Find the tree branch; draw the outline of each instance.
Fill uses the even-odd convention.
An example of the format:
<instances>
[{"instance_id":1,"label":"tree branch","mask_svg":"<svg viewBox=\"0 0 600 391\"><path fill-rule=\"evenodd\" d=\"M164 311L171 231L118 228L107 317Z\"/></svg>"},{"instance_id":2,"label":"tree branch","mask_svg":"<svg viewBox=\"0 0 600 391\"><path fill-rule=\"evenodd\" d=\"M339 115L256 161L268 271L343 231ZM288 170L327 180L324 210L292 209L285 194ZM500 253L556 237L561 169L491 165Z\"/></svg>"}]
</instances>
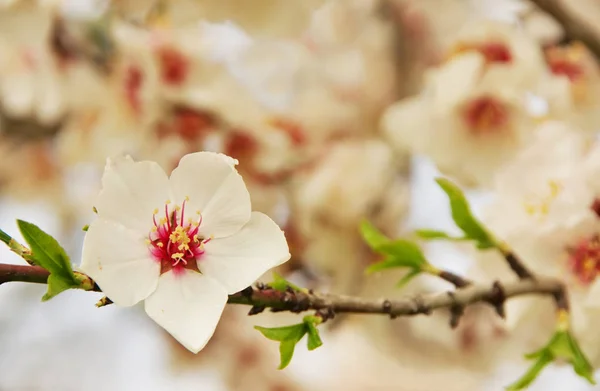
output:
<instances>
[{"instance_id":1,"label":"tree branch","mask_svg":"<svg viewBox=\"0 0 600 391\"><path fill-rule=\"evenodd\" d=\"M48 279L49 273L46 269L36 266L28 266L5 264L0 264L0 285L7 282L15 281L46 284Z\"/></svg>"},{"instance_id":2,"label":"tree branch","mask_svg":"<svg viewBox=\"0 0 600 391\"><path fill-rule=\"evenodd\" d=\"M515 253L510 250L501 249L501 252L508 264L512 271L521 279L531 279L535 278L533 274L523 263L517 256Z\"/></svg>"},{"instance_id":3,"label":"tree branch","mask_svg":"<svg viewBox=\"0 0 600 391\"><path fill-rule=\"evenodd\" d=\"M536 277L536 279L526 279L516 282L503 285L497 282L490 286L478 285L471 284L455 291L431 295L418 295L395 300L381 299L366 299L358 297L347 296L288 290L283 292L262 286L255 288L250 287L241 292L229 296L228 304L248 305L252 306L251 313L258 313L257 308L269 308L273 311L280 311L301 312L311 310L323 310L332 313L381 314L392 317L422 314L427 314L434 310L444 308L462 308L475 303L488 303L497 308L501 308L505 300L513 297L532 294L547 295L554 297L564 297L564 286L559 280L542 277ZM12 281L17 281L35 283L46 283L49 273L42 267L0 264L0 284ZM99 287L95 286L94 291L100 291Z\"/></svg>"},{"instance_id":4,"label":"tree branch","mask_svg":"<svg viewBox=\"0 0 600 391\"><path fill-rule=\"evenodd\" d=\"M575 16L572 12L565 7L565 1L561 0L529 0L543 11L552 16L563 28L565 33L565 37L569 40L582 42L593 52L597 59L600 59L600 40L589 25Z\"/></svg>"},{"instance_id":5,"label":"tree branch","mask_svg":"<svg viewBox=\"0 0 600 391\"><path fill-rule=\"evenodd\" d=\"M471 281L451 272L443 270L436 276L452 284L457 288L463 288L472 284L472 282Z\"/></svg>"}]
</instances>

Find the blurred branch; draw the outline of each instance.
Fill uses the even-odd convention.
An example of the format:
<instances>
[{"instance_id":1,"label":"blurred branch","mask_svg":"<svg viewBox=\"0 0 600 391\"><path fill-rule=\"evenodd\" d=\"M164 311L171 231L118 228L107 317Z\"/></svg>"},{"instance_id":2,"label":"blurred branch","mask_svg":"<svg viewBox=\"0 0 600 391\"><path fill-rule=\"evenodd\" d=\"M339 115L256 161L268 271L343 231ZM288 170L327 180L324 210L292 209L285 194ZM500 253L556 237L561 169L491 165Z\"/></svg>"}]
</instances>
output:
<instances>
[{"instance_id":1,"label":"blurred branch","mask_svg":"<svg viewBox=\"0 0 600 391\"><path fill-rule=\"evenodd\" d=\"M471 281L451 272L445 270L441 270L437 276L442 279L452 284L457 288L463 288L472 284L472 282Z\"/></svg>"},{"instance_id":2,"label":"blurred branch","mask_svg":"<svg viewBox=\"0 0 600 391\"><path fill-rule=\"evenodd\" d=\"M501 252L508 264L512 271L521 279L531 279L535 278L532 272L530 271L513 251L504 248Z\"/></svg>"},{"instance_id":3,"label":"blurred branch","mask_svg":"<svg viewBox=\"0 0 600 391\"><path fill-rule=\"evenodd\" d=\"M560 0L529 0L533 3L540 9L553 17L563 28L567 39L571 41L580 41L586 45L595 55L600 60L600 37L597 36L589 25L575 16L565 5L566 1Z\"/></svg>"},{"instance_id":4,"label":"blurred branch","mask_svg":"<svg viewBox=\"0 0 600 391\"><path fill-rule=\"evenodd\" d=\"M249 287L238 293L229 296L228 303L252 306L251 313L260 313L256 309L270 308L275 312L285 311L300 312L311 310L321 310L329 313L382 314L392 317L428 314L434 310L445 308L453 310L460 309L476 303L488 303L495 307L498 313L502 314L505 300L514 297L526 295L549 295L562 301L566 299L563 283L554 279L539 277L506 284L495 283L491 286L479 285L470 285L458 290L431 295L418 295L395 300L383 299L367 299L358 297L299 291L291 289L280 291L259 284L255 287ZM0 264L0 284L14 281L46 284L49 272L39 266L28 266ZM99 293L100 289L96 284L93 290Z\"/></svg>"}]
</instances>

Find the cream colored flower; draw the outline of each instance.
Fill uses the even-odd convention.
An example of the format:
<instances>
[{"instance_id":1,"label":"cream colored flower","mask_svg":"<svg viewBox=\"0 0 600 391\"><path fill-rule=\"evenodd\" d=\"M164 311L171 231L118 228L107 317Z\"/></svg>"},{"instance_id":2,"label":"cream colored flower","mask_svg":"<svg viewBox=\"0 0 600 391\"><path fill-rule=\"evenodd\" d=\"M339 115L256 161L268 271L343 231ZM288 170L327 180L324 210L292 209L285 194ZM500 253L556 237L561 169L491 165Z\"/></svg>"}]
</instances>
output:
<instances>
[{"instance_id":1,"label":"cream colored flower","mask_svg":"<svg viewBox=\"0 0 600 391\"><path fill-rule=\"evenodd\" d=\"M565 47L552 47L546 50L546 59L551 75L540 84L540 94L549 100L550 117L562 120L571 121L584 130L589 131L600 131L600 112L598 108L600 104L600 70L595 58L583 44L575 43Z\"/></svg>"},{"instance_id":2,"label":"cream colored flower","mask_svg":"<svg viewBox=\"0 0 600 391\"><path fill-rule=\"evenodd\" d=\"M508 244L529 268L540 274L560 278L568 287L574 332L582 342L582 347L596 364L600 364L600 339L595 326L600 319L600 248L600 181L600 145L585 134L572 129L567 125L556 122L549 122L536 132L536 140L499 174L495 184L496 198L486 209L483 221L494 233ZM552 302L538 298L524 298L507 304L508 325L512 328L518 343L528 343L532 349L543 343L554 327ZM490 252L483 254L477 266L487 271L490 279L509 278L509 271L501 258Z\"/></svg>"},{"instance_id":3,"label":"cream colored flower","mask_svg":"<svg viewBox=\"0 0 600 391\"><path fill-rule=\"evenodd\" d=\"M50 50L48 43L51 32L54 14L51 8L41 7L32 3L19 3L0 13L0 96L4 111L9 115L15 117L33 117L42 124L49 126L56 124L66 112L66 101L62 88L61 73Z\"/></svg>"},{"instance_id":4,"label":"cream colored flower","mask_svg":"<svg viewBox=\"0 0 600 391\"><path fill-rule=\"evenodd\" d=\"M485 58L485 72L493 74L493 77L505 84L523 88L536 86L544 66L544 60L542 52L536 42L516 27L512 25L489 21L481 21L466 25L459 33L454 43L449 50L448 56L452 57L467 52L478 52Z\"/></svg>"},{"instance_id":5,"label":"cream colored flower","mask_svg":"<svg viewBox=\"0 0 600 391\"><path fill-rule=\"evenodd\" d=\"M496 169L509 160L517 150L529 140L532 134L533 119L525 111L523 91L515 88L511 85L505 85L491 73L482 74L486 65L485 58L478 53L467 53L453 59L442 67L431 72L426 90L421 95L403 100L389 107L382 119L382 128L390 140L399 148L426 155L432 159L442 171L455 176L469 184L485 184L489 183Z\"/></svg>"},{"instance_id":6,"label":"cream colored flower","mask_svg":"<svg viewBox=\"0 0 600 391\"><path fill-rule=\"evenodd\" d=\"M224 155L207 152L200 152L184 156L169 178L157 163L147 161L135 162L130 158L109 160L102 180L103 186L95 205L99 216L90 226L84 241L81 270L92 277L109 298L118 305L129 307L143 300L147 314L193 353L203 348L212 335L226 303L228 295L245 289L268 270L288 260L290 256L283 232L270 218L260 212L251 212L250 198L244 182L233 166L238 162Z\"/></svg>"}]
</instances>

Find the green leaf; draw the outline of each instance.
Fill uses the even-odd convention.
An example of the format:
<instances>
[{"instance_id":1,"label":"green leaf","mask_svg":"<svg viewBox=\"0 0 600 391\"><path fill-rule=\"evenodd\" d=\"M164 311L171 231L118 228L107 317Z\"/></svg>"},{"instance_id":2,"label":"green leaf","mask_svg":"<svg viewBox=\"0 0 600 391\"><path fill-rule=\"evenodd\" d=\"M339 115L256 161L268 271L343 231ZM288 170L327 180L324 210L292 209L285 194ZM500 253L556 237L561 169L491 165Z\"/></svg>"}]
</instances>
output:
<instances>
[{"instance_id":1,"label":"green leaf","mask_svg":"<svg viewBox=\"0 0 600 391\"><path fill-rule=\"evenodd\" d=\"M360 231L363 238L370 248L375 251L379 251L379 247L386 244L391 241L389 238L382 233L374 226L368 221L365 220L360 223Z\"/></svg>"},{"instance_id":2,"label":"green leaf","mask_svg":"<svg viewBox=\"0 0 600 391\"><path fill-rule=\"evenodd\" d=\"M323 344L316 326L322 322L321 317L309 315L304 317L302 323L287 326L272 328L267 328L259 326L254 327L263 334L268 339L280 342L279 350L280 352L280 364L279 369L283 369L288 366L291 361L296 345L306 334L308 335L307 346L309 350L313 350L319 347Z\"/></svg>"},{"instance_id":3,"label":"green leaf","mask_svg":"<svg viewBox=\"0 0 600 391\"><path fill-rule=\"evenodd\" d=\"M404 267L408 265L406 265L396 258L392 256L388 256L383 260L379 262L375 263L366 268L366 273L369 274L392 268Z\"/></svg>"},{"instance_id":4,"label":"green leaf","mask_svg":"<svg viewBox=\"0 0 600 391\"><path fill-rule=\"evenodd\" d=\"M398 263L408 266L420 267L428 263L424 255L419 246L415 243L408 240L398 239L381 245L379 248L379 252L396 258Z\"/></svg>"},{"instance_id":5,"label":"green leaf","mask_svg":"<svg viewBox=\"0 0 600 391\"><path fill-rule=\"evenodd\" d=\"M422 273L422 271L417 269L414 269L410 271L396 284L396 288L402 288L410 282L413 278Z\"/></svg>"},{"instance_id":6,"label":"green leaf","mask_svg":"<svg viewBox=\"0 0 600 391\"><path fill-rule=\"evenodd\" d=\"M279 274L275 272L273 272L273 276L274 280L266 285L271 288L281 292L285 292L288 288L289 287L296 291L306 291L306 289L298 287L298 286L288 281Z\"/></svg>"},{"instance_id":7,"label":"green leaf","mask_svg":"<svg viewBox=\"0 0 600 391\"><path fill-rule=\"evenodd\" d=\"M48 287L46 294L42 297L42 301L47 301L62 292L66 290L78 287L77 283L73 284L66 280L56 274L50 274L47 281Z\"/></svg>"},{"instance_id":8,"label":"green leaf","mask_svg":"<svg viewBox=\"0 0 600 391\"><path fill-rule=\"evenodd\" d=\"M305 323L295 324L295 325L273 328L266 328L255 325L255 329L259 330L266 338L280 342L279 351L280 349L280 364L279 369L284 369L291 361L294 352L295 346L303 337L308 331Z\"/></svg>"},{"instance_id":9,"label":"green leaf","mask_svg":"<svg viewBox=\"0 0 600 391\"><path fill-rule=\"evenodd\" d=\"M283 369L287 367L291 361L296 345L298 341L288 340L281 342L279 347L280 355L280 365L277 369Z\"/></svg>"},{"instance_id":10,"label":"green leaf","mask_svg":"<svg viewBox=\"0 0 600 391\"><path fill-rule=\"evenodd\" d=\"M429 240L438 240L436 239L455 241L463 241L470 240L470 238L464 237L458 237L452 236L445 232L437 230L425 229L422 229L414 231L416 235L422 239Z\"/></svg>"},{"instance_id":11,"label":"green leaf","mask_svg":"<svg viewBox=\"0 0 600 391\"><path fill-rule=\"evenodd\" d=\"M543 369L553 361L552 355L548 352L544 351L537 360L528 370L522 377L512 384L505 389L508 391L515 391L522 390L526 388L534 382Z\"/></svg>"},{"instance_id":12,"label":"green leaf","mask_svg":"<svg viewBox=\"0 0 600 391\"><path fill-rule=\"evenodd\" d=\"M420 248L417 244L407 240L399 239L379 245L379 246L377 251L387 256L381 261L370 266L366 269L367 273L371 273L391 268L408 267L415 269L421 270L429 264Z\"/></svg>"},{"instance_id":13,"label":"green leaf","mask_svg":"<svg viewBox=\"0 0 600 391\"><path fill-rule=\"evenodd\" d=\"M462 191L459 187L447 179L443 178L437 178L436 181L449 198L452 217L455 223L465 234L466 238L473 240L477 243L477 247L481 249L486 249L493 248L498 246L496 239L491 235L473 215L467 200Z\"/></svg>"},{"instance_id":14,"label":"green leaf","mask_svg":"<svg viewBox=\"0 0 600 391\"><path fill-rule=\"evenodd\" d=\"M31 260L36 264L44 268L50 272L50 276L48 279L48 291L41 300L45 301L68 289L75 288L81 286L81 281L75 276L68 256L65 251L55 239L35 225L21 220L16 220L21 233L31 249Z\"/></svg>"},{"instance_id":15,"label":"green leaf","mask_svg":"<svg viewBox=\"0 0 600 391\"><path fill-rule=\"evenodd\" d=\"M322 322L321 318L314 316L305 316L303 321L307 328L307 333L308 337L307 344L308 350L310 351L314 350L319 347L323 344L322 340L321 340L319 332L316 326Z\"/></svg>"},{"instance_id":16,"label":"green leaf","mask_svg":"<svg viewBox=\"0 0 600 391\"><path fill-rule=\"evenodd\" d=\"M560 331L556 333L556 338L554 338L549 347L555 356L564 360L572 364L575 372L580 376L588 380L591 384L595 384L595 381L593 377L593 368L581 350L576 340L569 331Z\"/></svg>"},{"instance_id":17,"label":"green leaf","mask_svg":"<svg viewBox=\"0 0 600 391\"><path fill-rule=\"evenodd\" d=\"M573 354L572 364L576 373L587 380L592 384L596 384L593 376L594 372L594 369L591 364L585 356L574 337L568 332L568 342L571 347Z\"/></svg>"},{"instance_id":18,"label":"green leaf","mask_svg":"<svg viewBox=\"0 0 600 391\"><path fill-rule=\"evenodd\" d=\"M323 343L320 337L319 331L318 330L313 323L308 323L307 325L308 339L307 344L308 350L312 351L321 346L322 346Z\"/></svg>"},{"instance_id":19,"label":"green leaf","mask_svg":"<svg viewBox=\"0 0 600 391\"><path fill-rule=\"evenodd\" d=\"M255 326L255 330L256 329L262 333L265 337L271 340L278 341L283 341L296 338L300 334L300 338L304 335L305 331L303 323L298 324L287 326L272 328L267 328L259 326Z\"/></svg>"},{"instance_id":20,"label":"green leaf","mask_svg":"<svg viewBox=\"0 0 600 391\"><path fill-rule=\"evenodd\" d=\"M570 363L577 374L587 380L592 384L596 384L593 375L593 368L581 350L576 340L568 330L559 329L552 337L545 347L535 352L526 355L525 358L535 360L535 362L523 377L508 387L507 390L512 391L521 390L529 386L537 377L543 368L544 368L550 363L558 359Z\"/></svg>"}]
</instances>

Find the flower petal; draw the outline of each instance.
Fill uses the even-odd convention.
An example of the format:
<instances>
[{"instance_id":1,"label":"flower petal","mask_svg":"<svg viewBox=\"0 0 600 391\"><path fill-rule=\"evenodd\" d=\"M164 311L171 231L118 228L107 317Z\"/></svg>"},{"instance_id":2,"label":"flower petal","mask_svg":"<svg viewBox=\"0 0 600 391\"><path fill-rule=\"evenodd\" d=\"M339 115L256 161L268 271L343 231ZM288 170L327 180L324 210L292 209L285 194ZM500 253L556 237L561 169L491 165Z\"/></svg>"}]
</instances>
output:
<instances>
[{"instance_id":1,"label":"flower petal","mask_svg":"<svg viewBox=\"0 0 600 391\"><path fill-rule=\"evenodd\" d=\"M169 184L167 175L157 163L148 161L134 162L131 157L121 157L113 159L108 158L102 180L102 189L95 203L99 216L120 223L126 227L141 231L147 234L153 226L152 219L154 209L161 209L169 197Z\"/></svg>"},{"instance_id":2,"label":"flower petal","mask_svg":"<svg viewBox=\"0 0 600 391\"><path fill-rule=\"evenodd\" d=\"M216 281L209 277L185 268L183 273L177 273L170 271L161 275L156 292L145 301L145 309L148 315L190 351L197 353L204 347L213 334L226 304L228 297L223 287Z\"/></svg>"},{"instance_id":3,"label":"flower petal","mask_svg":"<svg viewBox=\"0 0 600 391\"><path fill-rule=\"evenodd\" d=\"M591 285L588 291L587 297L586 298L583 305L587 307L600 308L600 280L596 279Z\"/></svg>"},{"instance_id":4,"label":"flower petal","mask_svg":"<svg viewBox=\"0 0 600 391\"><path fill-rule=\"evenodd\" d=\"M290 256L288 245L283 232L269 217L259 212L253 212L250 221L239 231L230 237L212 240L205 244L205 252L198 261L198 266L201 272L217 280L224 285L230 294L240 291L250 285L268 270L289 260Z\"/></svg>"},{"instance_id":5,"label":"flower petal","mask_svg":"<svg viewBox=\"0 0 600 391\"><path fill-rule=\"evenodd\" d=\"M184 156L177 167L172 173L170 179L173 192L177 202L182 202L184 198L189 197L187 209L193 212L202 211L202 223L199 230L200 235L204 237L225 237L237 232L250 218L251 206L249 193L243 180L234 167L237 161L225 155L211 152L198 152Z\"/></svg>"},{"instance_id":6,"label":"flower petal","mask_svg":"<svg viewBox=\"0 0 600 391\"><path fill-rule=\"evenodd\" d=\"M160 271L160 263L153 259L145 242L145 238L133 231L117 223L99 217L90 226L84 240L82 259L80 270L91 277L112 301L121 306L131 306L148 297L156 288Z\"/></svg>"},{"instance_id":7,"label":"flower petal","mask_svg":"<svg viewBox=\"0 0 600 391\"><path fill-rule=\"evenodd\" d=\"M132 158L128 156L107 159L102 180L102 190L98 196L95 205L98 210L98 215L108 220L116 221L127 227L147 233L152 227L152 214L155 208L161 209L169 197L169 182L167 176L163 170L157 163L148 161L134 162Z\"/></svg>"}]
</instances>

